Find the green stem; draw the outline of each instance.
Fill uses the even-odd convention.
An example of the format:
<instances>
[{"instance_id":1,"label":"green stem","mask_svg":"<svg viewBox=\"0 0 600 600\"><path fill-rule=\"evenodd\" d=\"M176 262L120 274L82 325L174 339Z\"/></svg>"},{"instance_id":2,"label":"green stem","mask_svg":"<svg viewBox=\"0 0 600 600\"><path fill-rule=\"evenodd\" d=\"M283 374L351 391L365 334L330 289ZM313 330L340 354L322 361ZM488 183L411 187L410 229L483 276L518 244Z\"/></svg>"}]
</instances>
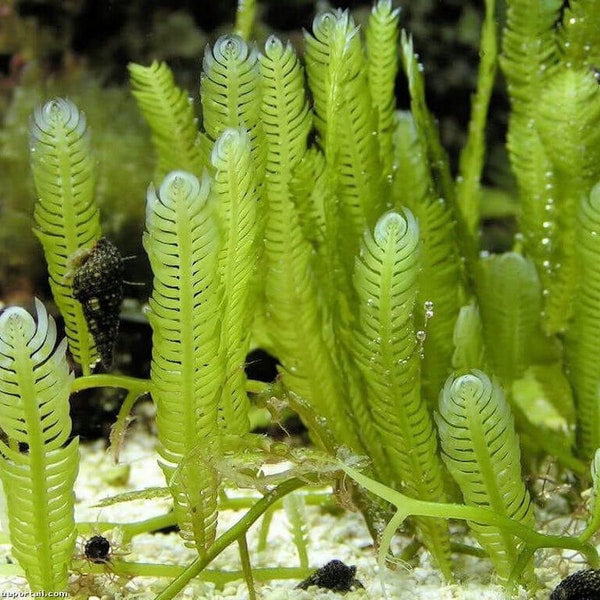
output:
<instances>
[{"instance_id":1,"label":"green stem","mask_svg":"<svg viewBox=\"0 0 600 600\"><path fill-rule=\"evenodd\" d=\"M445 519L460 519L497 527L510 532L524 541L527 546L535 550L543 547L570 549L574 550L585 556L592 568L596 569L600 565L600 561L597 550L592 545L572 537L541 534L533 530L519 522L485 508L455 504L431 502L411 498L368 477L351 467L341 464L344 471L360 485L394 505L397 511L386 527L381 537L381 541L379 562L382 568L393 536L404 520L410 516L433 517Z\"/></svg>"},{"instance_id":2,"label":"green stem","mask_svg":"<svg viewBox=\"0 0 600 600\"><path fill-rule=\"evenodd\" d=\"M121 530L123 535L122 540L124 544L128 543L136 536L141 534L155 531L175 525L177 521L173 513L166 513L166 514L131 523L101 522L83 522L77 524L78 535L83 535L100 532L101 533L111 529L117 529Z\"/></svg>"},{"instance_id":3,"label":"green stem","mask_svg":"<svg viewBox=\"0 0 600 600\"><path fill-rule=\"evenodd\" d=\"M79 377L74 379L71 386L71 393L73 393L87 389L99 387L114 387L127 389L131 392L137 391L139 395L150 390L150 380L143 379L127 376L107 374L101 374L99 375L90 375Z\"/></svg>"},{"instance_id":4,"label":"green stem","mask_svg":"<svg viewBox=\"0 0 600 600\"><path fill-rule=\"evenodd\" d=\"M246 392L254 394L259 394L268 393L272 386L272 384L256 380L246 380Z\"/></svg>"},{"instance_id":5,"label":"green stem","mask_svg":"<svg viewBox=\"0 0 600 600\"><path fill-rule=\"evenodd\" d=\"M242 534L238 539L239 551L241 564L249 595L249 600L256 600L256 592L254 587L254 583L251 563L247 541L245 534Z\"/></svg>"},{"instance_id":6,"label":"green stem","mask_svg":"<svg viewBox=\"0 0 600 600\"><path fill-rule=\"evenodd\" d=\"M263 496L238 522L219 537L202 557L199 557L193 562L165 588L156 596L155 600L169 600L173 598L195 577L218 555L247 531L252 524L274 503L287 494L306 485L307 481L294 478L284 482Z\"/></svg>"}]
</instances>

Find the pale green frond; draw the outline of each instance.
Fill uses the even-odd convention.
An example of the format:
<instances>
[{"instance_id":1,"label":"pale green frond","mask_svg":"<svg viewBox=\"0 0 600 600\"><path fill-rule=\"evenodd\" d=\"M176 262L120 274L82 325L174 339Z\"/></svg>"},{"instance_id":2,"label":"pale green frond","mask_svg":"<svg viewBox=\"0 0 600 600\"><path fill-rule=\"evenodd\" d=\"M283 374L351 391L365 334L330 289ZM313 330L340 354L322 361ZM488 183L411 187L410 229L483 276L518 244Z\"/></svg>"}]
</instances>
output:
<instances>
[{"instance_id":1,"label":"pale green frond","mask_svg":"<svg viewBox=\"0 0 600 600\"><path fill-rule=\"evenodd\" d=\"M563 4L563 0L508 0L506 24L503 34L501 66L507 81L508 89L514 112L521 116L534 116L541 87L547 76L553 72L558 62L558 48L555 36L555 28Z\"/></svg>"},{"instance_id":2,"label":"pale green frond","mask_svg":"<svg viewBox=\"0 0 600 600\"><path fill-rule=\"evenodd\" d=\"M168 480L169 488L174 499L173 507L182 536L188 546L196 548L202 557L215 540L217 531L218 519L218 507L219 491L222 485L222 477L212 464L214 458L221 450L215 445L202 443L190 454L183 458L179 466Z\"/></svg>"},{"instance_id":3,"label":"pale green frond","mask_svg":"<svg viewBox=\"0 0 600 600\"><path fill-rule=\"evenodd\" d=\"M460 154L459 167L459 174L457 178L457 204L464 220L466 229L475 239L478 235L479 221L480 190L481 178L484 162L487 113L493 89L497 65L498 44L497 39L497 25L496 4L495 0L485 0L485 17L482 29L479 54L480 58L476 91L472 98L471 114L468 129L468 139Z\"/></svg>"},{"instance_id":4,"label":"pale green frond","mask_svg":"<svg viewBox=\"0 0 600 600\"><path fill-rule=\"evenodd\" d=\"M542 94L536 103L537 116L536 126L539 131L547 153L561 175L566 175L587 188L579 191L580 195L588 192L591 185L600 178L600 87L594 73L590 69L560 68L544 85Z\"/></svg>"},{"instance_id":5,"label":"pale green frond","mask_svg":"<svg viewBox=\"0 0 600 600\"><path fill-rule=\"evenodd\" d=\"M293 493L284 497L283 502L283 506L287 519L293 542L299 557L299 562L301 567L308 568L309 564L307 549L309 540L308 524L306 510L306 503L304 497L298 493Z\"/></svg>"},{"instance_id":6,"label":"pale green frond","mask_svg":"<svg viewBox=\"0 0 600 600\"><path fill-rule=\"evenodd\" d=\"M203 72L200 88L200 93L202 108L202 122L205 135L203 139L204 144L213 144L225 129L232 127L243 127L248 131L253 155L256 165L256 170L260 180L264 171L264 160L265 150L260 119L261 101L260 79L258 61L258 51L254 45L250 45L237 35L224 35L217 39L213 46L206 48L202 64ZM203 152L210 152L212 148L204 148Z\"/></svg>"},{"instance_id":7,"label":"pale green frond","mask_svg":"<svg viewBox=\"0 0 600 600\"><path fill-rule=\"evenodd\" d=\"M156 421L162 469L169 484L178 465L199 445L218 449L219 411L220 390L224 379L224 368L220 345L220 323L223 294L218 271L218 260L221 243L214 207L209 201L209 182L206 178L201 181L189 173L177 171L167 174L157 193L152 186L148 189L146 227L143 241L154 275L149 317L153 332L151 375L151 393L157 409ZM201 553L214 534L216 514L209 520L206 507L209 495L218 493L216 489L198 495L197 491L207 484L192 479L194 489L187 491L173 484L172 490L183 538L193 540Z\"/></svg>"},{"instance_id":8,"label":"pale green frond","mask_svg":"<svg viewBox=\"0 0 600 600\"><path fill-rule=\"evenodd\" d=\"M438 394L451 369L453 349L452 337L462 297L461 260L456 242L457 230L454 214L448 202L443 199L427 196L417 205L407 204L419 221L422 241L421 270L419 274L418 297L416 312L417 321L424 330L426 335L423 346L422 381L422 391L432 409L435 404Z\"/></svg>"},{"instance_id":9,"label":"pale green frond","mask_svg":"<svg viewBox=\"0 0 600 600\"><path fill-rule=\"evenodd\" d=\"M395 126L393 138L394 152L394 176L392 186L392 190L394 205L399 208L403 206L414 207L418 205L426 195L435 196L431 174L428 167L426 149L422 139L419 135L414 118L410 111L395 111Z\"/></svg>"},{"instance_id":10,"label":"pale green frond","mask_svg":"<svg viewBox=\"0 0 600 600\"><path fill-rule=\"evenodd\" d=\"M598 317L600 309L600 240L597 235L600 230L600 184L596 184L589 196L582 201L578 217L576 252L579 264L577 291L574 298L573 317L566 335L566 350L569 378L573 387L577 412L577 452L582 458L589 459L600 445L600 408L599 404L600 374L598 370L600 351L598 344L600 333L600 321Z\"/></svg>"},{"instance_id":11,"label":"pale green frond","mask_svg":"<svg viewBox=\"0 0 600 600\"><path fill-rule=\"evenodd\" d=\"M427 162L426 151L416 129L415 121L410 113L397 111L396 116L396 128L394 134L394 162L396 172L392 188L396 208L409 207L419 222L422 249L416 310L416 320L427 334L423 343L422 381L422 392L432 410L435 406L439 392L450 372L453 351L452 336L460 305L461 287L461 261L457 244L457 228L452 207L446 199L438 197L433 182L433 176Z\"/></svg>"},{"instance_id":12,"label":"pale green frond","mask_svg":"<svg viewBox=\"0 0 600 600\"><path fill-rule=\"evenodd\" d=\"M260 59L263 98L261 114L267 144L266 177L264 187L266 200L265 255L267 270L265 277L266 311L268 315L266 322L275 352L282 364L283 379L287 387L309 404L326 419L329 427L354 448L362 447L355 439L352 423L348 426L344 409L341 405L340 382L332 353L326 342L331 337L312 266L313 248L303 235L303 230L290 188L294 170L305 154L310 122L300 65L291 46L285 46L274 36L266 42L265 52Z\"/></svg>"},{"instance_id":13,"label":"pale green frond","mask_svg":"<svg viewBox=\"0 0 600 600\"><path fill-rule=\"evenodd\" d=\"M384 209L384 179L379 157L378 136L372 134L377 130L377 118L370 95L363 49L354 22L347 11L336 10L317 16L313 22L313 34L305 34L306 52L306 64L309 86L313 95L315 123L326 159L328 174L337 193L336 222L329 227L335 236L339 257L348 279L342 289L352 290L349 280L352 269L351 257L355 255L360 237L366 226L371 226Z\"/></svg>"},{"instance_id":14,"label":"pale green frond","mask_svg":"<svg viewBox=\"0 0 600 600\"><path fill-rule=\"evenodd\" d=\"M420 358L417 335L413 321L417 293L419 228L414 217L408 210L403 214L392 212L385 214L377 223L373 232L368 230L365 234L354 272L354 282L359 300L359 325L352 339L353 356L366 381L367 392L366 396L375 426L395 477L395 485L401 484L408 494L414 497L442 501L444 497L442 475L433 423L419 387ZM451 576L448 532L445 523L425 521L417 522L424 542L434 556L445 575Z\"/></svg>"},{"instance_id":15,"label":"pale green frond","mask_svg":"<svg viewBox=\"0 0 600 600\"><path fill-rule=\"evenodd\" d=\"M504 254L485 257L480 261L479 282L478 292L486 350L493 372L505 382L520 378L528 367L533 357L532 352L533 344L540 329L540 316L542 295L540 283L534 264L516 252L510 252Z\"/></svg>"},{"instance_id":16,"label":"pale green frond","mask_svg":"<svg viewBox=\"0 0 600 600\"><path fill-rule=\"evenodd\" d=\"M518 182L521 204L519 222L525 254L534 260L545 291L555 285L556 277L555 269L557 244L555 240L557 214L556 209L556 182L554 168L540 139L536 125L539 103L544 95L542 90L546 82L557 70L559 59L555 28L563 2L559 0L509 0L507 7L507 19L503 34L501 65L506 78L512 107L507 138L507 144L511 166ZM564 328L564 317L567 313L562 305L558 312L545 308L544 327L550 334Z\"/></svg>"},{"instance_id":17,"label":"pale green frond","mask_svg":"<svg viewBox=\"0 0 600 600\"><path fill-rule=\"evenodd\" d=\"M453 341L455 349L452 359L452 365L456 371L461 371L473 369L482 369L485 365L485 351L483 339L483 330L479 308L476 302L473 301L460 309L456 322L453 335Z\"/></svg>"},{"instance_id":18,"label":"pale green frond","mask_svg":"<svg viewBox=\"0 0 600 600\"><path fill-rule=\"evenodd\" d=\"M90 249L101 236L99 212L94 200L96 170L85 117L71 101L57 98L36 109L31 121L30 138L31 165L38 198L35 207L34 216L36 223L35 233L42 244L48 267L50 285L54 299L65 321L65 327L70 349L75 361L81 365L84 373L88 373L97 358L81 305L72 296L72 278L75 258L81 249Z\"/></svg>"},{"instance_id":19,"label":"pale green frond","mask_svg":"<svg viewBox=\"0 0 600 600\"><path fill-rule=\"evenodd\" d=\"M287 187L292 177L292 173L306 152L307 137L312 124L304 84L303 70L293 48L289 42L285 45L274 35L266 40L264 53L260 55L260 68L262 87L262 98L260 118L262 122L268 146L267 165L268 180L271 193L276 190L281 194L288 193Z\"/></svg>"},{"instance_id":20,"label":"pale green frond","mask_svg":"<svg viewBox=\"0 0 600 600\"><path fill-rule=\"evenodd\" d=\"M286 387L319 414L338 442L346 444L358 452L363 449L356 432L354 420L342 397L342 383L334 355L335 348L328 309L323 304L313 266L313 247L304 237L298 214L289 190L288 182L269 177L265 181L264 191L267 200L265 242L266 273L264 278L267 319L265 321L275 354L281 362L282 377ZM279 137L279 129L266 126L269 153L267 159L267 166L279 164L281 155L300 156L292 153L293 145L305 141L291 140L292 149L288 148L290 140Z\"/></svg>"},{"instance_id":21,"label":"pale green frond","mask_svg":"<svg viewBox=\"0 0 600 600\"><path fill-rule=\"evenodd\" d=\"M600 61L600 44L599 35L600 13L600 4L595 0L571 0L563 10L561 26L559 30L559 37L562 59L565 64L578 65L590 69L596 69Z\"/></svg>"},{"instance_id":22,"label":"pale green frond","mask_svg":"<svg viewBox=\"0 0 600 600\"><path fill-rule=\"evenodd\" d=\"M246 392L246 376L243 368L249 348L252 321L257 292L256 272L260 267L260 255L259 240L262 236L262 207L259 201L255 171L252 159L249 139L245 130L226 129L214 145L212 156L214 175L212 193L220 218L219 222L223 233L218 262L224 297L223 309L220 316L221 326L221 344L225 357L226 378L223 384L220 409L222 426L231 432L239 434L245 433L249 430L248 414L249 405Z\"/></svg>"},{"instance_id":23,"label":"pale green frond","mask_svg":"<svg viewBox=\"0 0 600 600\"><path fill-rule=\"evenodd\" d=\"M336 440L351 447L358 453L363 450L356 433L354 419L343 400L339 369L336 365L332 347L325 342L332 339L329 322L325 320L312 267L312 246L303 238L297 215L289 199L270 200L270 204L269 219L265 237L267 271L265 275L267 323L271 336L274 351L281 363L282 378L286 386L305 402L309 404L311 408L333 432Z\"/></svg>"},{"instance_id":24,"label":"pale green frond","mask_svg":"<svg viewBox=\"0 0 600 600\"><path fill-rule=\"evenodd\" d=\"M454 183L451 176L448 157L441 143L439 132L435 122L428 110L425 99L425 89L423 75L423 65L418 62L418 58L414 51L412 38L403 30L401 34L401 51L402 65L408 81L411 101L411 110L419 137L424 143L426 155L437 195L453 203L454 197Z\"/></svg>"},{"instance_id":25,"label":"pale green frond","mask_svg":"<svg viewBox=\"0 0 600 600\"><path fill-rule=\"evenodd\" d=\"M510 409L498 382L490 380L484 372L473 370L468 374L449 378L440 397L439 412L436 417L444 460L453 477L459 485L467 505L483 507L532 527L535 522L530 498L522 479L519 442L515 431ZM476 538L489 555L502 582L507 582L518 558L521 547L520 540L503 528L469 522ZM532 578L532 566L529 562L520 577L525 580Z\"/></svg>"},{"instance_id":26,"label":"pale green frond","mask_svg":"<svg viewBox=\"0 0 600 600\"><path fill-rule=\"evenodd\" d=\"M530 369L542 391L544 397L569 426L569 433L570 435L575 424L576 416L576 412L572 388L565 373L563 372L562 365L554 361L553 363L545 364L532 365Z\"/></svg>"},{"instance_id":27,"label":"pale green frond","mask_svg":"<svg viewBox=\"0 0 600 600\"><path fill-rule=\"evenodd\" d=\"M277 206L279 202L294 203L288 207L295 210L303 235L313 246L327 264L324 269L330 280L333 270L327 268L331 263L332 255L325 251L335 252L335 241L326 232L327 217L326 212L333 204L332 187L327 177L324 156L316 147L307 151L307 139L312 123L312 116L309 111L304 84L303 70L291 44L284 45L276 36L270 36L265 45L265 50L260 59L263 99L261 110L261 118L268 146L266 169L268 176L266 187L269 208L267 212L267 229L276 217L270 212L281 210ZM315 269L321 263L315 260Z\"/></svg>"},{"instance_id":28,"label":"pale green frond","mask_svg":"<svg viewBox=\"0 0 600 600\"><path fill-rule=\"evenodd\" d=\"M589 71L571 68L560 68L548 81L536 106L537 113L536 124L546 153L552 164L555 175L554 184L553 213L548 222L547 235L552 247L549 263L550 276L546 280L545 305L546 318L550 331L563 331L571 314L577 277L576 256L576 216L579 203L600 177L600 87L594 75Z\"/></svg>"},{"instance_id":29,"label":"pale green frond","mask_svg":"<svg viewBox=\"0 0 600 600\"><path fill-rule=\"evenodd\" d=\"M304 36L306 48L306 70L315 113L315 126L318 132L320 144L330 162L335 159L335 133L338 121L341 117L338 111L341 106L342 84L348 70L345 64L348 60L349 42L357 37L358 31L348 11L337 10L325 12L317 16L313 21L312 34L305 32Z\"/></svg>"},{"instance_id":30,"label":"pale green frond","mask_svg":"<svg viewBox=\"0 0 600 600\"><path fill-rule=\"evenodd\" d=\"M149 125L152 132L152 141L157 154L155 177L159 182L170 171L177 169L185 170L198 175L202 172L203 164L197 142L198 125L193 106L187 92L176 86L172 71L165 63L155 61L148 67L132 63L128 65L133 94L141 111Z\"/></svg>"},{"instance_id":31,"label":"pale green frond","mask_svg":"<svg viewBox=\"0 0 600 600\"><path fill-rule=\"evenodd\" d=\"M322 256L325 261L334 250L334 243L327 234L327 224L332 222L332 216L326 214L334 204L334 191L327 177L325 157L320 149L314 147L308 149L301 160L293 170L293 177L289 185L292 196L300 217L300 222L305 236ZM331 277L331 271L327 274Z\"/></svg>"},{"instance_id":32,"label":"pale green frond","mask_svg":"<svg viewBox=\"0 0 600 600\"><path fill-rule=\"evenodd\" d=\"M21 307L8 308L0 317L0 427L8 438L8 442L0 441L0 475L6 497L12 552L24 571L32 591L56 592L65 590L68 582L68 572L76 539L73 488L78 468L78 440L71 438L71 421L69 415L69 394L72 377L66 358L66 339L56 346L56 326L40 301L36 300L37 322ZM18 444L27 444L27 451L19 451Z\"/></svg>"},{"instance_id":33,"label":"pale green frond","mask_svg":"<svg viewBox=\"0 0 600 600\"><path fill-rule=\"evenodd\" d=\"M151 187L148 192L146 224L147 230L144 236L144 247L149 257L154 277L148 318L153 329L152 395L157 407L157 424L161 455L167 464L176 465L201 439L213 437L217 429L217 402L215 398L222 376L219 358L220 312L222 293L217 270L220 239L214 209L208 201L209 185L207 178L200 181L189 173L174 171L165 178L158 191Z\"/></svg>"},{"instance_id":34,"label":"pale green frond","mask_svg":"<svg viewBox=\"0 0 600 600\"><path fill-rule=\"evenodd\" d=\"M553 255L556 246L553 240L556 234L556 174L538 133L528 118L512 116L507 142L512 168L517 178L519 188L520 208L518 218L524 253L533 260L539 273L543 289L548 289L554 282ZM544 327L549 332L556 331L563 316L559 314L556 319L551 315L544 314Z\"/></svg>"},{"instance_id":35,"label":"pale green frond","mask_svg":"<svg viewBox=\"0 0 600 600\"><path fill-rule=\"evenodd\" d=\"M378 123L377 132L379 139L380 157L385 175L391 174L393 157L392 144L392 138L394 130L394 113L396 104L395 91L395 83L398 67L398 25L400 9L392 9L392 0L378 0L372 9L366 30L367 77L373 108L377 110Z\"/></svg>"}]
</instances>

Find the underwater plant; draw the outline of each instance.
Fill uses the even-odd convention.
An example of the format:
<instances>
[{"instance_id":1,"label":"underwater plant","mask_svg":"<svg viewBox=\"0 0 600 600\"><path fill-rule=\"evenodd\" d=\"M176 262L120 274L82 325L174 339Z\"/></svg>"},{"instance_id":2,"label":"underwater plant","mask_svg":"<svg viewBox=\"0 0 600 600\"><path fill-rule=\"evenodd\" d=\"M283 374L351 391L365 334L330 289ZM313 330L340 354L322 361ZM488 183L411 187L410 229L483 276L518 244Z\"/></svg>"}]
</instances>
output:
<instances>
[{"instance_id":1,"label":"underwater plant","mask_svg":"<svg viewBox=\"0 0 600 600\"><path fill-rule=\"evenodd\" d=\"M446 579L453 579L455 543L447 521L464 520L505 586L536 587L532 556L538 548L570 548L583 554L594 570L600 563L591 539L600 524L597 495L600 436L596 336L600 318L598 222L600 218L600 93L595 68L600 49L593 25L600 17L598 6L587 0L545 2L508 0L500 61L512 103L507 147L519 194L519 233L510 252L497 255L479 253L479 228L487 197L480 183L485 151L485 120L498 59L494 1L487 0L482 33L481 64L468 138L454 179L434 121L426 106L423 74L408 33L398 34L399 13L389 0L376 1L363 38L348 11L332 10L317 16L306 36L303 62L291 45L271 35L261 50L249 42L254 2L239 2L237 33L223 36L205 51L200 82L201 120L166 64L129 65L133 94L150 127L156 156L155 183L148 187L143 245L154 273L147 314L153 332L150 380L92 372L99 359L108 367L116 330L100 313L106 305L114 311L115 289L101 287L80 303L77 276L104 243L93 195L95 172L84 114L69 100L53 99L35 112L31 130L31 164L37 191L36 233L44 248L54 300L64 318L69 351L83 373L71 381L71 391L104 386L128 390L112 435L117 445L133 405L142 392L150 392L156 411L158 459L174 509L160 524L178 524L183 542L199 555L184 569L161 565L138 565L116 557L111 566L115 573L164 575L173 579L157 598L172 598L229 544L239 544L241 571L254 598L253 571L245 535L249 526L287 495L309 484L338 485L347 476L354 482L349 491L378 544L381 574L393 539L402 524L429 553ZM72 489L76 457L66 410L44 396L54 378L65 382L64 342L56 351L44 309L38 304L38 329L22 309L10 308L0 318L0 425L9 438L0 448L6 466L1 478L9 499L17 466L33 481L43 480L43 469L59 479L52 488L64 519L66 554L73 551ZM589 518L578 535L551 535L537 530L533 502L523 476L548 456L594 489ZM12 545L32 589L64 588L70 560L62 554L46 565L20 553L28 517L8 501ZM288 407L299 414L311 435L311 448L288 448L251 432L251 414L264 406L276 417ZM218 537L218 514L227 509L224 486L254 487L261 495L237 524ZM248 380L243 367L250 349L263 348L279 360L279 377L273 385ZM303 577L309 573L299 499L282 502L292 521ZM399 68L406 75L411 102L409 111L397 111L394 91ZM90 280L120 274L118 254L110 261L93 261ZM266 461L288 462L287 468L270 476L262 472ZM122 525L127 540L155 523ZM42 496L34 495L32 516L42 511ZM144 489L113 502L159 493ZM51 459L59 451L70 455L56 467ZM298 570L279 569L272 577L298 575ZM35 531L51 531L48 518ZM41 580L38 571L60 573Z\"/></svg>"}]
</instances>

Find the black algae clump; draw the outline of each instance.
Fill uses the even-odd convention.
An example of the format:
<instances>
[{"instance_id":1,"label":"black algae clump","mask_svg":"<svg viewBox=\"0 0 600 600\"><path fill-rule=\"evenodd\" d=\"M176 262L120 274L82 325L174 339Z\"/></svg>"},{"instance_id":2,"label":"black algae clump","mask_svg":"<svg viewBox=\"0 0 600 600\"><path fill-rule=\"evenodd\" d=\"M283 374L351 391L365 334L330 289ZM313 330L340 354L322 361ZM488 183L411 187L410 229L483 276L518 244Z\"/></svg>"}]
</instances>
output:
<instances>
[{"instance_id":1,"label":"black algae clump","mask_svg":"<svg viewBox=\"0 0 600 600\"><path fill-rule=\"evenodd\" d=\"M581 570L565 578L555 589L550 596L550 600L600 600L600 570Z\"/></svg>"},{"instance_id":2,"label":"black algae clump","mask_svg":"<svg viewBox=\"0 0 600 600\"><path fill-rule=\"evenodd\" d=\"M316 571L309 577L296 586L299 589L306 589L313 585L322 588L338 592L348 592L355 588L364 588L361 582L355 578L356 572L356 566L346 566L341 560L332 560Z\"/></svg>"}]
</instances>

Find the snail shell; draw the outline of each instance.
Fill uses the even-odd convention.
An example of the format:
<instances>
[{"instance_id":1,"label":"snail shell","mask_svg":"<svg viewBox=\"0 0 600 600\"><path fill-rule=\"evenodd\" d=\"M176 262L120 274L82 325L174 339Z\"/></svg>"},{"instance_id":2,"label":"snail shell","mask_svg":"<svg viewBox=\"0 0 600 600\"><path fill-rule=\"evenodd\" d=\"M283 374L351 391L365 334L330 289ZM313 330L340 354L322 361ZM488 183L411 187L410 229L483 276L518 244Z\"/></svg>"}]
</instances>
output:
<instances>
[{"instance_id":1,"label":"snail shell","mask_svg":"<svg viewBox=\"0 0 600 600\"><path fill-rule=\"evenodd\" d=\"M99 239L91 250L82 258L73 278L73 297L81 303L86 321L95 343L97 352L104 367L108 369L112 365L114 347L119 328L119 317L120 307L123 297L123 268L121 254L112 242L103 237Z\"/></svg>"}]
</instances>

